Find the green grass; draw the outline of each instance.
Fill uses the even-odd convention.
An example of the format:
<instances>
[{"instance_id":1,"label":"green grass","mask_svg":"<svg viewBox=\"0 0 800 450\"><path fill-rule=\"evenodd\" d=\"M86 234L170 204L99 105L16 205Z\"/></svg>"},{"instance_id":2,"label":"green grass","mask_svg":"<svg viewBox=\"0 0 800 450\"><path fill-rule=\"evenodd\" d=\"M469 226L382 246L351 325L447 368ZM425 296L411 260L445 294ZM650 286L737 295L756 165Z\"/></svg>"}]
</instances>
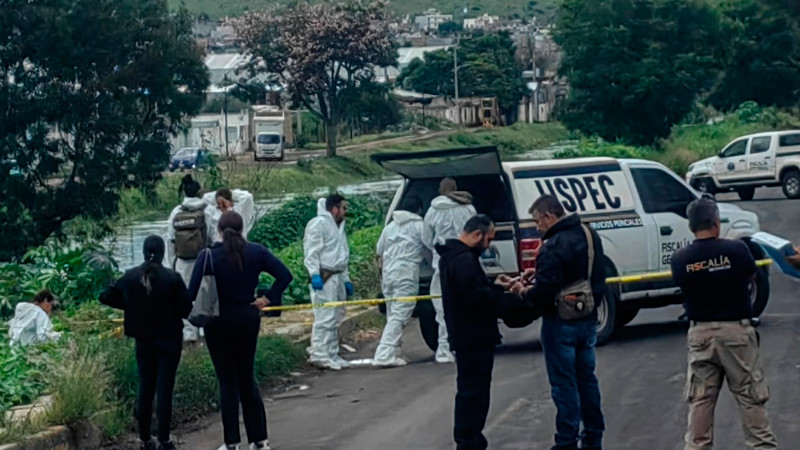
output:
<instances>
[{"instance_id":1,"label":"green grass","mask_svg":"<svg viewBox=\"0 0 800 450\"><path fill-rule=\"evenodd\" d=\"M479 0L454 2L450 0L389 0L389 7L391 11L400 16L421 14L429 8L434 8L445 14L453 14L457 17L463 17L463 7L468 7L467 17L475 17L486 13L504 18L512 18L515 14L521 17L530 17L535 16L546 22L553 17L558 5L557 0ZM189 11L195 15L206 13L213 19L238 16L249 11L262 10L276 5L282 7L294 4L294 0L168 0L169 5L173 8L178 8L184 3Z\"/></svg>"},{"instance_id":2,"label":"green grass","mask_svg":"<svg viewBox=\"0 0 800 450\"><path fill-rule=\"evenodd\" d=\"M296 165L257 166L223 162L218 163L219 174L209 171L197 172L195 176L205 189L215 189L223 186L249 190L258 199L293 193L303 194L312 192L320 188L334 188L343 185L376 180L391 175L370 160L370 152L365 151L334 158L311 158L300 160ZM394 145L376 150L382 152L416 151L456 147L497 145L503 159L513 159L519 155L532 150L544 148L552 144L573 137L561 123L527 124L519 123L511 126L473 132L464 131L435 139ZM119 218L124 221L166 219L171 211L181 200L178 194L178 187L182 174L168 174L152 192L144 192L138 189L126 189L121 193Z\"/></svg>"}]
</instances>

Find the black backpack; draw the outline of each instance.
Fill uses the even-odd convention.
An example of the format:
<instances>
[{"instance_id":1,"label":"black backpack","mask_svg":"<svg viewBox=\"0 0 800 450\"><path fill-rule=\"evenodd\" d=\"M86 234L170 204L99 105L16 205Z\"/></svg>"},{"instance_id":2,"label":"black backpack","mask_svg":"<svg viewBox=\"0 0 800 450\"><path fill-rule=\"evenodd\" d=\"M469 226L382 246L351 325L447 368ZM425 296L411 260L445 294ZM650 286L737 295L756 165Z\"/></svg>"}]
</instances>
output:
<instances>
[{"instance_id":1,"label":"black backpack","mask_svg":"<svg viewBox=\"0 0 800 450\"><path fill-rule=\"evenodd\" d=\"M196 259L200 251L208 246L208 240L204 209L190 210L182 207L182 209L174 218L172 224L175 230L175 253L178 258L186 260Z\"/></svg>"}]
</instances>

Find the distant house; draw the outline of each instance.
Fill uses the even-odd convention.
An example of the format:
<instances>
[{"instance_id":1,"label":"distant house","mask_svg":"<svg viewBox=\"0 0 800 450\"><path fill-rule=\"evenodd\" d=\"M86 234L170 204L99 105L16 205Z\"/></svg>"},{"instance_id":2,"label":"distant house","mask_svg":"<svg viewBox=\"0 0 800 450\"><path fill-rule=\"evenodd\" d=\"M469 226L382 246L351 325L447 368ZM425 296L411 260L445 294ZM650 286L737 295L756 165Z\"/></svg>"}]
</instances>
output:
<instances>
[{"instance_id":1,"label":"distant house","mask_svg":"<svg viewBox=\"0 0 800 450\"><path fill-rule=\"evenodd\" d=\"M464 19L464 23L463 25L465 30L491 30L499 26L501 22L500 17L496 16L491 16L487 14L483 14L483 15L477 18L468 19Z\"/></svg>"},{"instance_id":2,"label":"distant house","mask_svg":"<svg viewBox=\"0 0 800 450\"><path fill-rule=\"evenodd\" d=\"M442 14L434 9L430 9L424 14L415 17L415 24L417 28L423 31L437 31L440 24L453 21L453 14Z\"/></svg>"},{"instance_id":3,"label":"distant house","mask_svg":"<svg viewBox=\"0 0 800 450\"><path fill-rule=\"evenodd\" d=\"M491 125L499 125L501 119L496 98L492 97L468 97L460 98L457 102L452 97L438 96L399 89L393 89L392 96L403 106L406 111L430 117L434 117L454 123L469 127Z\"/></svg>"},{"instance_id":4,"label":"distant house","mask_svg":"<svg viewBox=\"0 0 800 450\"><path fill-rule=\"evenodd\" d=\"M398 57L395 67L379 67L375 69L376 78L378 82L393 82L405 68L415 59L425 60L425 54L447 49L451 46L443 45L441 46L407 47L402 47L398 49Z\"/></svg>"}]
</instances>

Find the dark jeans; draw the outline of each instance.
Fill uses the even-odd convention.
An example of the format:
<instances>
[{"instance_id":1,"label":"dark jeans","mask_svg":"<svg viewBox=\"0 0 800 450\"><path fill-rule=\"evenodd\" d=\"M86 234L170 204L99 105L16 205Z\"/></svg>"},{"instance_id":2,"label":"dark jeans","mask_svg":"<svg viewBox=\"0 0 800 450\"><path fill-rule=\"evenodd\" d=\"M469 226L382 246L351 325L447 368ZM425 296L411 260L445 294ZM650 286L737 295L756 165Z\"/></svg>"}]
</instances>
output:
<instances>
[{"instance_id":1,"label":"dark jeans","mask_svg":"<svg viewBox=\"0 0 800 450\"><path fill-rule=\"evenodd\" d=\"M494 359L494 347L487 348L459 349L456 353L457 381L457 392L455 400L455 419L454 436L457 446L457 450L486 450L488 442L482 433L489 410L491 381Z\"/></svg>"},{"instance_id":2,"label":"dark jeans","mask_svg":"<svg viewBox=\"0 0 800 450\"><path fill-rule=\"evenodd\" d=\"M551 394L557 409L556 426L557 432L555 436L556 448L576 448L579 439L584 448L601 448L604 428L604 421L601 409L601 399L598 381L595 375L595 362L596 324L592 321L567 322L555 317L544 317L542 326L541 340L544 351L548 375L551 386ZM583 422L583 433L579 435L581 422Z\"/></svg>"},{"instance_id":3,"label":"dark jeans","mask_svg":"<svg viewBox=\"0 0 800 450\"><path fill-rule=\"evenodd\" d=\"M172 415L172 400L177 369L181 358L182 340L180 336L175 339L169 340L136 340L136 354L139 377L139 384L136 414L140 439L148 442L151 438L151 423L154 397L158 397L156 412L158 423L158 439L162 442L170 441L170 427Z\"/></svg>"},{"instance_id":4,"label":"dark jeans","mask_svg":"<svg viewBox=\"0 0 800 450\"><path fill-rule=\"evenodd\" d=\"M260 324L259 310L251 305L246 304L227 308L222 304L221 316L205 326L205 337L220 386L220 407L223 425L225 444L237 444L241 442L239 427L239 407L241 403L247 437L250 443L259 442L267 439L267 418L262 398L254 377L254 361Z\"/></svg>"}]
</instances>

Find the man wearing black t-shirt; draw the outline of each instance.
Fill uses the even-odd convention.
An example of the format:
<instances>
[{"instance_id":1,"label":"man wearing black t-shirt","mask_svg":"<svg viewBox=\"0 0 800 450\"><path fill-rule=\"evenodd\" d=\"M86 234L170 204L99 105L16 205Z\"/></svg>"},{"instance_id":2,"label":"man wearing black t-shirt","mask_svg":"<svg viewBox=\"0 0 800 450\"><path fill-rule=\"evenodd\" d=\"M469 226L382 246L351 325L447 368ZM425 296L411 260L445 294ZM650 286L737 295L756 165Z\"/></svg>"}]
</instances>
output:
<instances>
[{"instance_id":1,"label":"man wearing black t-shirt","mask_svg":"<svg viewBox=\"0 0 800 450\"><path fill-rule=\"evenodd\" d=\"M741 241L719 239L720 231L719 211L715 202L708 199L700 199L691 203L687 210L690 228L696 237L694 243L674 255L671 262L673 277L685 296L685 307L691 326L688 333L688 369L685 395L690 405L685 450L711 449L713 444L713 420L716 403L724 378L738 405L748 447L755 449L778 449L777 442L764 408L770 394L760 364L757 332L751 324L752 310L749 293L749 285L756 272L756 266L747 246Z\"/></svg>"}]
</instances>

